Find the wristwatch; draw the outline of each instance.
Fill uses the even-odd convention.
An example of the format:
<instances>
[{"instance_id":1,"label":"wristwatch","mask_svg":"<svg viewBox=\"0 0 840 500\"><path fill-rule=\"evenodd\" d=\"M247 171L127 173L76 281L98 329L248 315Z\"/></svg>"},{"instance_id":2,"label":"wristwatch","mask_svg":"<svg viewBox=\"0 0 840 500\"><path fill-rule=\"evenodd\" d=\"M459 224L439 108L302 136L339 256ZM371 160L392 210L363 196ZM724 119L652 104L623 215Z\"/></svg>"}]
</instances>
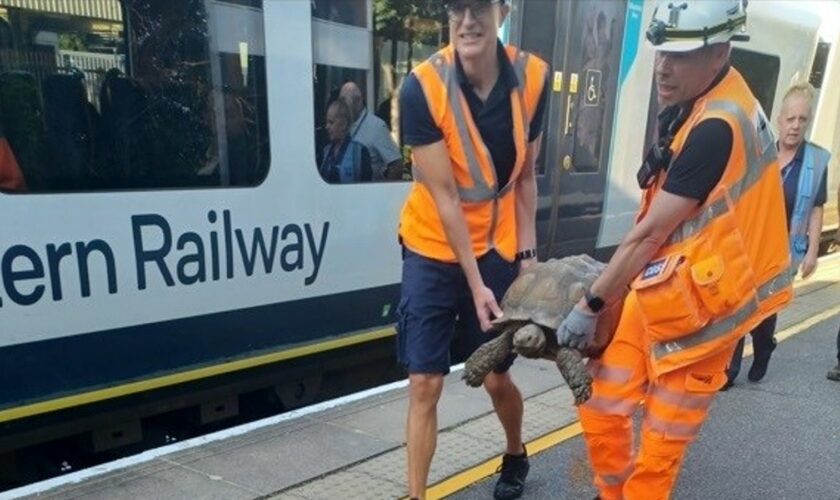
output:
<instances>
[{"instance_id":1,"label":"wristwatch","mask_svg":"<svg viewBox=\"0 0 840 500\"><path fill-rule=\"evenodd\" d=\"M592 294L590 290L586 290L585 295L586 300L588 308L593 312L597 313L603 308L605 304L604 300L600 297Z\"/></svg>"},{"instance_id":2,"label":"wristwatch","mask_svg":"<svg viewBox=\"0 0 840 500\"><path fill-rule=\"evenodd\" d=\"M536 249L530 248L532 249L528 249L520 251L515 254L515 258L518 260L524 260L537 257Z\"/></svg>"}]
</instances>

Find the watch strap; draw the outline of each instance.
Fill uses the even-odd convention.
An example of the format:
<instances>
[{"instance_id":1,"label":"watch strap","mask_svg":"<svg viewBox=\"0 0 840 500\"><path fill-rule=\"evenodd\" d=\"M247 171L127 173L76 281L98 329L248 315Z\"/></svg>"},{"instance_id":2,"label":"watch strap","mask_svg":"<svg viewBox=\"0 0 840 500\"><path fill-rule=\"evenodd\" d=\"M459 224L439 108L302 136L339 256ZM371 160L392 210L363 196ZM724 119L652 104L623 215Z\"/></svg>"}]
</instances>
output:
<instances>
[{"instance_id":1,"label":"watch strap","mask_svg":"<svg viewBox=\"0 0 840 500\"><path fill-rule=\"evenodd\" d=\"M515 254L515 258L518 260L524 260L538 257L537 256L536 249L530 248L532 249L528 249L520 251Z\"/></svg>"}]
</instances>

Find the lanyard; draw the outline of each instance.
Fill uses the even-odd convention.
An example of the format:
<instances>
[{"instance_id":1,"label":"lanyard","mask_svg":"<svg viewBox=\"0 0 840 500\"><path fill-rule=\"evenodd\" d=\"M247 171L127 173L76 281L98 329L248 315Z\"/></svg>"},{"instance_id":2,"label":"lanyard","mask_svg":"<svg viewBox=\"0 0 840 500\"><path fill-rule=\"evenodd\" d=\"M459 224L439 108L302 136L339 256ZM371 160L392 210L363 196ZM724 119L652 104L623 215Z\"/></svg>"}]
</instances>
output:
<instances>
[{"instance_id":1,"label":"lanyard","mask_svg":"<svg viewBox=\"0 0 840 500\"><path fill-rule=\"evenodd\" d=\"M783 184L786 184L787 180L792 169L793 169L792 161L782 168L782 172Z\"/></svg>"},{"instance_id":2,"label":"lanyard","mask_svg":"<svg viewBox=\"0 0 840 500\"><path fill-rule=\"evenodd\" d=\"M368 111L366 107L357 125L350 136L351 140L354 139L366 119L368 115Z\"/></svg>"},{"instance_id":3,"label":"lanyard","mask_svg":"<svg viewBox=\"0 0 840 500\"><path fill-rule=\"evenodd\" d=\"M788 178L790 174L793 169L794 164L796 160L796 154L791 158L791 159L781 170L783 181L783 185L786 184Z\"/></svg>"}]
</instances>

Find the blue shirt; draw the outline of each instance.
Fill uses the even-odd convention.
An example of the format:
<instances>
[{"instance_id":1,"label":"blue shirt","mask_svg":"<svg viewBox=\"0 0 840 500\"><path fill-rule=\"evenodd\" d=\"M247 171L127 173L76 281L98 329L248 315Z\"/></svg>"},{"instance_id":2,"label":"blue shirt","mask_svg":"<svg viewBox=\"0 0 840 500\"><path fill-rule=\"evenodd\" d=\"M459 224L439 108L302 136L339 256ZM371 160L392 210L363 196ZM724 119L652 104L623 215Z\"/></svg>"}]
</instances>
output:
<instances>
[{"instance_id":1,"label":"blue shirt","mask_svg":"<svg viewBox=\"0 0 840 500\"><path fill-rule=\"evenodd\" d=\"M324 147L322 160L319 171L324 179L330 183L364 182L372 180L372 172L369 152L363 145L353 140L347 134L336 151L330 143Z\"/></svg>"},{"instance_id":2,"label":"blue shirt","mask_svg":"<svg viewBox=\"0 0 840 500\"><path fill-rule=\"evenodd\" d=\"M458 81L469 107L470 112L479 132L493 159L500 188L508 183L516 160L516 149L514 140L512 110L510 100L510 92L520 84L502 43L498 42L497 53L500 64L500 74L486 101L482 101L476 94L465 74L459 59L455 58ZM411 146L431 144L442 140L444 135L433 119L419 81L412 72L404 81L400 94L400 103L401 125L405 143ZM533 117L530 124L529 142L537 139L541 132L549 78L547 73L545 84Z\"/></svg>"},{"instance_id":3,"label":"blue shirt","mask_svg":"<svg viewBox=\"0 0 840 500\"><path fill-rule=\"evenodd\" d=\"M800 174L804 156L805 141L804 140L797 150L794 156L789 163L782 168L781 172L783 180L783 187L788 228L789 230L793 211L795 207ZM814 207L821 207L827 202L827 169L825 169L819 187L814 195Z\"/></svg>"}]
</instances>

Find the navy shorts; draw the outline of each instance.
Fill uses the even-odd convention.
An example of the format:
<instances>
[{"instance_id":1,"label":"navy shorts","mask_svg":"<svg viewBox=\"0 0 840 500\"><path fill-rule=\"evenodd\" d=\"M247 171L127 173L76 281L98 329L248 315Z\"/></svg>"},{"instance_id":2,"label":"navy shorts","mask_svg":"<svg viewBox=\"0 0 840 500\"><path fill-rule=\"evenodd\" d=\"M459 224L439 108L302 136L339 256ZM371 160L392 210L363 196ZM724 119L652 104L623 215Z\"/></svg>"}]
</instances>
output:
<instances>
[{"instance_id":1,"label":"navy shorts","mask_svg":"<svg viewBox=\"0 0 840 500\"><path fill-rule=\"evenodd\" d=\"M450 346L461 356L467 356L493 336L481 330L471 293L464 274L459 264L442 262L424 257L404 248L401 297L397 310L397 358L409 373L436 374L447 374L451 363ZM518 275L519 262L507 262L495 251L491 251L478 259L479 270L486 286L491 289L499 303L510 285ZM510 367L515 357L511 355L494 368L495 373L505 373Z\"/></svg>"}]
</instances>

